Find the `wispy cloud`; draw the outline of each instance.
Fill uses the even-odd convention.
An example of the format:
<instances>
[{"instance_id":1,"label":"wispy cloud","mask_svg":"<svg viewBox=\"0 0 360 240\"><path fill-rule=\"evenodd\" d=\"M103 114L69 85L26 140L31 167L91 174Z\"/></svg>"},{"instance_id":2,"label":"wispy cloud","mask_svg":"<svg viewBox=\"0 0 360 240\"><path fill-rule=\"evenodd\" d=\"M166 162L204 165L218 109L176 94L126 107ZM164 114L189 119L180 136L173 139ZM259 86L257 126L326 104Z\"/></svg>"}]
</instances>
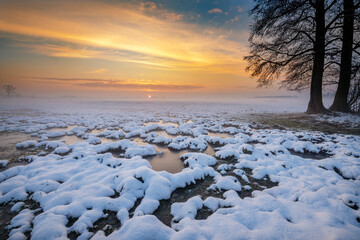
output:
<instances>
[{"instance_id":1,"label":"wispy cloud","mask_svg":"<svg viewBox=\"0 0 360 240\"><path fill-rule=\"evenodd\" d=\"M158 5L154 2L148 1L146 2L141 2L140 7L140 9L146 13L147 12L159 17L165 19L169 21L179 21L183 19L184 17L184 15L165 9L160 6L162 6L161 3L159 8Z\"/></svg>"},{"instance_id":2,"label":"wispy cloud","mask_svg":"<svg viewBox=\"0 0 360 240\"><path fill-rule=\"evenodd\" d=\"M239 18L240 17L236 16L233 18L229 20L231 21L226 21L226 24L231 23L237 22L239 19Z\"/></svg>"},{"instance_id":3,"label":"wispy cloud","mask_svg":"<svg viewBox=\"0 0 360 240\"><path fill-rule=\"evenodd\" d=\"M37 80L44 82L48 82L51 83L52 81L67 82L84 82L82 81L91 82L109 81L111 81L112 80L107 80L96 78L67 78L49 77L30 77L24 76L26 77L21 77L21 78Z\"/></svg>"},{"instance_id":4,"label":"wispy cloud","mask_svg":"<svg viewBox=\"0 0 360 240\"><path fill-rule=\"evenodd\" d=\"M140 4L140 8L143 10L151 11L155 11L157 8L157 7L156 3L149 1L145 2L141 2Z\"/></svg>"},{"instance_id":5,"label":"wispy cloud","mask_svg":"<svg viewBox=\"0 0 360 240\"><path fill-rule=\"evenodd\" d=\"M236 9L239 13L241 13L245 10L240 6L237 6Z\"/></svg>"},{"instance_id":6,"label":"wispy cloud","mask_svg":"<svg viewBox=\"0 0 360 240\"><path fill-rule=\"evenodd\" d=\"M110 79L88 78L67 78L45 77L22 77L25 78L29 78L36 81L46 84L59 84L63 83L68 85L69 84L76 86L92 88L102 88L121 89L136 90L167 91L183 91L196 90L200 89L205 88L204 86L192 84L171 84L157 83L152 81L141 79L130 79L126 80L120 79Z\"/></svg>"},{"instance_id":7,"label":"wispy cloud","mask_svg":"<svg viewBox=\"0 0 360 240\"><path fill-rule=\"evenodd\" d=\"M148 1L142 5L136 5L128 3L111 3L91 1L86 3L75 1L23 1L5 1L7 6L0 6L0 31L15 34L32 37L32 41L19 43L23 47L30 49L36 53L56 57L85 58L93 58L140 64L153 68L159 68L181 70L191 70L222 73L228 73L230 68L235 75L242 67L243 62L242 57L247 51L246 46L240 43L239 39L243 39L243 33L221 29L210 28L182 22L183 15L160 8L154 3ZM221 13L220 9L213 9L209 11Z\"/></svg>"},{"instance_id":8,"label":"wispy cloud","mask_svg":"<svg viewBox=\"0 0 360 240\"><path fill-rule=\"evenodd\" d=\"M214 8L208 11L209 14L217 14L215 13L220 14L223 12L221 9L217 8Z\"/></svg>"},{"instance_id":9,"label":"wispy cloud","mask_svg":"<svg viewBox=\"0 0 360 240\"><path fill-rule=\"evenodd\" d=\"M145 84L129 83L107 82L91 82L87 83L79 83L76 85L81 86L99 88L123 89L138 90L142 90L163 91L183 91L194 90L198 89L203 88L202 86L192 85L178 85L156 84Z\"/></svg>"},{"instance_id":10,"label":"wispy cloud","mask_svg":"<svg viewBox=\"0 0 360 240\"><path fill-rule=\"evenodd\" d=\"M103 68L99 68L101 69L97 69L92 71L87 72L87 73L92 74L97 74L107 72L107 69Z\"/></svg>"}]
</instances>

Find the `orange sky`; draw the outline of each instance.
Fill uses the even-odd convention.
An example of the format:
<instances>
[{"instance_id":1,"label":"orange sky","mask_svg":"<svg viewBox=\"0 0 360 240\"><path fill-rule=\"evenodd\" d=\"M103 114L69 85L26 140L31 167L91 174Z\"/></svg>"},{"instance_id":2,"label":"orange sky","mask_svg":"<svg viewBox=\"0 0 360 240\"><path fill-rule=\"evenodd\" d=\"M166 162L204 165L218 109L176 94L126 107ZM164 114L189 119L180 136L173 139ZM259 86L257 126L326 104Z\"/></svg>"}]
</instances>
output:
<instances>
[{"instance_id":1,"label":"orange sky","mask_svg":"<svg viewBox=\"0 0 360 240\"><path fill-rule=\"evenodd\" d=\"M25 95L44 96L118 97L147 96L149 91L154 96L165 97L178 96L188 97L194 95L208 96L215 94L220 96L256 94L267 91L256 89L256 80L250 79L244 69L246 64L242 58L248 52L247 44L248 30L247 13L243 11L244 6L233 4L234 1L223 1L227 4L200 5L196 8L189 4L189 10L159 2L127 1L28 1L0 1L0 60L1 84L12 84L16 86L18 93ZM191 4L200 4L200 1L192 1Z\"/></svg>"}]
</instances>

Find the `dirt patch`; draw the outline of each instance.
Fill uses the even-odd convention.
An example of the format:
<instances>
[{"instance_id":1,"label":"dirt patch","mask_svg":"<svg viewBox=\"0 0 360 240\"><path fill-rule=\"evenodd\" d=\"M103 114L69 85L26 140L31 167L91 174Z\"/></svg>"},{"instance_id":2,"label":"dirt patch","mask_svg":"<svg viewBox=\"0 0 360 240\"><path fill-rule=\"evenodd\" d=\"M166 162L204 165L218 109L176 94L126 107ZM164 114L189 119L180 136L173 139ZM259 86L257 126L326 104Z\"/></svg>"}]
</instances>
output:
<instances>
[{"instance_id":1,"label":"dirt patch","mask_svg":"<svg viewBox=\"0 0 360 240\"><path fill-rule=\"evenodd\" d=\"M34 140L34 138L30 137L28 134L16 132L0 132L0 160L10 160L6 167L0 167L0 172L4 171L12 167L20 165L24 165L28 164L26 157L30 155L34 155L38 154L41 150L36 148L22 149L16 149L16 143L17 143L29 140Z\"/></svg>"},{"instance_id":2,"label":"dirt patch","mask_svg":"<svg viewBox=\"0 0 360 240\"><path fill-rule=\"evenodd\" d=\"M173 216L171 214L171 205L176 202L185 202L190 198L195 196L200 195L203 200L210 196L218 198L222 198L224 191L217 191L207 190L214 182L214 178L208 176L201 180L197 181L196 184L189 185L184 188L179 188L174 191L171 195L170 199L160 201L160 205L158 209L153 213L157 218L167 226L171 226ZM243 168L244 171L249 180L250 183L244 181L242 178L230 171L224 175L230 175L236 177L240 182L243 186L248 185L252 188L248 190L243 189L242 191L238 192L239 198L252 197L252 192L256 190L261 191L265 189L274 187L279 185L277 184L279 183L271 181L270 177L266 176L262 179L256 179L251 176L252 170L247 168ZM206 219L214 213L209 209L205 207L197 211L196 219Z\"/></svg>"},{"instance_id":3,"label":"dirt patch","mask_svg":"<svg viewBox=\"0 0 360 240\"><path fill-rule=\"evenodd\" d=\"M321 160L333 156L325 152L321 151L319 153L315 153L304 150L304 152L303 153L294 151L295 150L289 149L290 154L301 157L307 159Z\"/></svg>"},{"instance_id":4,"label":"dirt patch","mask_svg":"<svg viewBox=\"0 0 360 240\"><path fill-rule=\"evenodd\" d=\"M171 226L171 222L173 217L171 214L171 205L176 202L185 202L190 198L199 195L204 199L208 197L208 196L221 197L222 193L218 192L217 194L211 191L206 190L213 182L213 177L208 176L201 180L197 181L196 184L189 185L184 188L179 188L174 191L171 195L170 199L160 201L160 205L158 209L153 213L157 218L167 226Z\"/></svg>"},{"instance_id":5,"label":"dirt patch","mask_svg":"<svg viewBox=\"0 0 360 240\"><path fill-rule=\"evenodd\" d=\"M89 231L94 233L95 234L100 230L104 231L105 235L106 236L107 236L113 232L121 227L121 223L120 220L118 220L116 212L105 210L104 213L107 214L107 217L99 219L94 223L93 228L89 229Z\"/></svg>"},{"instance_id":6,"label":"dirt patch","mask_svg":"<svg viewBox=\"0 0 360 240\"><path fill-rule=\"evenodd\" d=\"M330 134L338 133L339 134L343 134L360 135L360 123L355 124L348 122L343 122L339 123L333 122L326 120L327 118L320 115L311 115L303 113L294 113L290 114L250 114L249 117L253 121L262 125L266 128L284 130L284 129L301 130L319 131ZM253 125L257 128L263 128L258 125ZM335 113L329 116L339 116ZM320 117L322 117L320 121Z\"/></svg>"},{"instance_id":7,"label":"dirt patch","mask_svg":"<svg viewBox=\"0 0 360 240\"><path fill-rule=\"evenodd\" d=\"M25 141L30 140L34 140L34 138L30 137L28 134L16 132L0 132L0 159L8 160L11 162L18 160L18 158L25 155L25 156L33 154L37 150L33 149L27 149L25 150L16 148L16 144Z\"/></svg>"},{"instance_id":8,"label":"dirt patch","mask_svg":"<svg viewBox=\"0 0 360 240\"><path fill-rule=\"evenodd\" d=\"M18 212L11 212L10 210L16 202L9 203L0 205L0 239L7 239L9 236L10 230L6 227L8 227L11 221L18 213L24 209L36 210L34 213L35 216L39 215L42 211L40 207L40 204L32 200L27 200L23 201L25 204L23 208ZM25 234L29 240L30 238L30 231L25 233Z\"/></svg>"}]
</instances>

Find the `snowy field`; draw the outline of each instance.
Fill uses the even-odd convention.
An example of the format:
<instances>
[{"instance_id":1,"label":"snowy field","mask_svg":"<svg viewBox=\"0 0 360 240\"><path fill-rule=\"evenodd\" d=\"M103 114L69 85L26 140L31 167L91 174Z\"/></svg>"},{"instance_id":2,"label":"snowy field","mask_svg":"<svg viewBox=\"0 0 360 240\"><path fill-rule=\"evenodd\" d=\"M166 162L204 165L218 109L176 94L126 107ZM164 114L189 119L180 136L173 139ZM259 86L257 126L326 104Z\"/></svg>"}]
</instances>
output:
<instances>
[{"instance_id":1,"label":"snowy field","mask_svg":"<svg viewBox=\"0 0 360 240\"><path fill-rule=\"evenodd\" d=\"M287 105L281 109L275 99L265 104L221 104L180 102L114 102L46 104L33 105L29 103L9 102L0 106L0 123L1 141L15 133L22 136L13 148L32 155L23 156L20 164L8 159L0 160L0 207L10 219L3 229L10 239L137 239L356 239L360 238L360 136L335 134L329 135L319 132L297 132L289 130L268 129L252 122L250 113L283 112L304 112L306 104ZM358 117L343 116L332 119L336 122L359 121Z\"/></svg>"}]
</instances>

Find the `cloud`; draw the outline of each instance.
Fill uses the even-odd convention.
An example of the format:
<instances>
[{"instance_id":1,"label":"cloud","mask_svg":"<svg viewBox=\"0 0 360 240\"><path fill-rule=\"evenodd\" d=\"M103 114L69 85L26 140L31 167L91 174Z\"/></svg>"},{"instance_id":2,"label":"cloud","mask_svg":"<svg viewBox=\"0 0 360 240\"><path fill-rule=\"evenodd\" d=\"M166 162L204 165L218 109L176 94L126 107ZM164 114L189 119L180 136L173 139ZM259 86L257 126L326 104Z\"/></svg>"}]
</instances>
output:
<instances>
[{"instance_id":1,"label":"cloud","mask_svg":"<svg viewBox=\"0 0 360 240\"><path fill-rule=\"evenodd\" d=\"M140 64L149 68L160 69L170 69L180 71L186 71L190 70L223 73L228 73L230 68L235 70L235 75L243 65L243 57L247 52L246 42L247 38L242 37L243 33L224 29L204 26L182 22L183 16L162 8L154 3L156 7L150 2L145 2L146 10L141 10L141 6L123 2L110 4L106 2L89 1L86 5L78 1L46 1L42 0L32 1L18 0L20 1L6 1L6 7L0 7L0 32L7 33L6 38L11 32L13 44L30 50L36 53L54 57L104 59L113 61ZM16 39L28 39L28 41L16 42Z\"/></svg>"},{"instance_id":2,"label":"cloud","mask_svg":"<svg viewBox=\"0 0 360 240\"><path fill-rule=\"evenodd\" d=\"M145 2L141 2L140 7L141 10L147 12L153 13L155 17L156 16L160 17L169 21L179 21L183 19L185 15L177 13L170 11L166 9L161 9L162 4L159 4L160 8L156 5L156 3L149 1Z\"/></svg>"},{"instance_id":3,"label":"cloud","mask_svg":"<svg viewBox=\"0 0 360 240\"><path fill-rule=\"evenodd\" d=\"M147 80L141 79L128 79L130 80L117 79L113 80L109 79L87 78L66 78L44 77L23 77L25 78L29 78L45 84L70 84L76 86L92 88L120 89L137 90L142 90L165 91L185 91L196 90L204 88L204 86L192 84L170 84L158 83Z\"/></svg>"},{"instance_id":4,"label":"cloud","mask_svg":"<svg viewBox=\"0 0 360 240\"><path fill-rule=\"evenodd\" d=\"M140 8L148 11L153 11L157 9L157 7L156 3L149 1L145 2L141 2Z\"/></svg>"},{"instance_id":5,"label":"cloud","mask_svg":"<svg viewBox=\"0 0 360 240\"><path fill-rule=\"evenodd\" d=\"M99 79L93 78L66 78L48 77L30 77L29 77L26 76L21 78L30 79L38 80L44 82L50 82L54 81L65 82L81 82L86 81L95 82L108 81L112 81L110 80Z\"/></svg>"},{"instance_id":6,"label":"cloud","mask_svg":"<svg viewBox=\"0 0 360 240\"><path fill-rule=\"evenodd\" d=\"M231 21L226 21L226 24L231 23L237 22L239 19L239 18L240 17L236 16L233 18L229 20Z\"/></svg>"},{"instance_id":7,"label":"cloud","mask_svg":"<svg viewBox=\"0 0 360 240\"><path fill-rule=\"evenodd\" d=\"M208 11L209 14L216 14L214 13L222 14L222 10L218 8L215 8Z\"/></svg>"},{"instance_id":8,"label":"cloud","mask_svg":"<svg viewBox=\"0 0 360 240\"><path fill-rule=\"evenodd\" d=\"M107 82L91 82L87 83L79 83L75 85L96 88L106 88L119 89L140 90L144 90L165 91L183 91L194 90L198 89L203 88L203 86L191 85L175 85L169 84L171 85L163 84L147 84L129 83Z\"/></svg>"},{"instance_id":9,"label":"cloud","mask_svg":"<svg viewBox=\"0 0 360 240\"><path fill-rule=\"evenodd\" d=\"M244 10L242 7L238 6L237 5L236 10L240 13L242 13Z\"/></svg>"},{"instance_id":10,"label":"cloud","mask_svg":"<svg viewBox=\"0 0 360 240\"><path fill-rule=\"evenodd\" d=\"M33 52L44 55L55 57L78 58L93 58L97 55L96 51L85 47L75 48L72 46L66 46L58 45L50 43L43 43L43 41L38 41L34 40L31 42L23 42L17 43L19 42L14 41L11 45L15 47L28 48L32 50Z\"/></svg>"},{"instance_id":11,"label":"cloud","mask_svg":"<svg viewBox=\"0 0 360 240\"><path fill-rule=\"evenodd\" d=\"M184 15L182 14L180 14L172 12L164 11L166 12L162 12L160 15L167 20L172 21L179 21L183 19L184 17Z\"/></svg>"},{"instance_id":12,"label":"cloud","mask_svg":"<svg viewBox=\"0 0 360 240\"><path fill-rule=\"evenodd\" d=\"M86 72L90 74L95 74L107 72L107 69L103 68L99 68L101 69L97 69L92 71Z\"/></svg>"}]
</instances>

